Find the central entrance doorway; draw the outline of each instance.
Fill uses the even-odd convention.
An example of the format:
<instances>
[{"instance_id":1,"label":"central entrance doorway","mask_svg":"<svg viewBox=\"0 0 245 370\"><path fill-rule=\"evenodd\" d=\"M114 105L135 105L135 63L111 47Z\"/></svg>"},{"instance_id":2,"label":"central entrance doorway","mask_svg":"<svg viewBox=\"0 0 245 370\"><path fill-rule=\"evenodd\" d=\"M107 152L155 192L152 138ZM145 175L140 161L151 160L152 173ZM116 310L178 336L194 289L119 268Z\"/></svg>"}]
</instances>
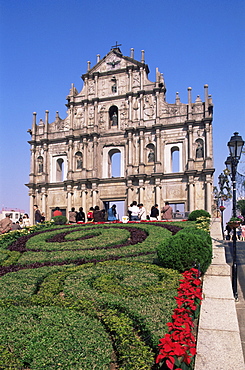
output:
<instances>
[{"instance_id":1,"label":"central entrance doorway","mask_svg":"<svg viewBox=\"0 0 245 370\"><path fill-rule=\"evenodd\" d=\"M118 220L121 221L123 216L125 215L125 202L124 200L120 201L120 200L115 201L111 200L113 201L104 201L104 208L106 211L107 212L110 207L114 204L116 205L117 217Z\"/></svg>"}]
</instances>

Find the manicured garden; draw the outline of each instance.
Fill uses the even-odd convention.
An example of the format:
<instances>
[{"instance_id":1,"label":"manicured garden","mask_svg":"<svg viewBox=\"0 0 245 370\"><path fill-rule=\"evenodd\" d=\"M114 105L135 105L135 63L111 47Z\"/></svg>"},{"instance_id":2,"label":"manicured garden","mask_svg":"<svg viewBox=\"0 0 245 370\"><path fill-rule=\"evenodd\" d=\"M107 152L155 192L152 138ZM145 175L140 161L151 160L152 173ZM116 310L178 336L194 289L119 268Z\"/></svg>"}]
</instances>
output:
<instances>
[{"instance_id":1,"label":"manicured garden","mask_svg":"<svg viewBox=\"0 0 245 370\"><path fill-rule=\"evenodd\" d=\"M176 307L186 314L196 319L200 300L200 279L194 274L195 294L192 290L187 309L186 299L176 301L180 286L181 273L196 265L204 273L211 261L211 239L205 231L197 229L195 221L179 222L90 224L55 226L43 226L19 233L15 232L0 236L0 369L27 370L57 369L104 370L143 370L171 368L192 368L194 355L193 344L181 344L185 351L181 355L171 354L163 355L163 347L159 347L159 340L168 334L168 326L173 329L170 323Z\"/></svg>"}]
</instances>

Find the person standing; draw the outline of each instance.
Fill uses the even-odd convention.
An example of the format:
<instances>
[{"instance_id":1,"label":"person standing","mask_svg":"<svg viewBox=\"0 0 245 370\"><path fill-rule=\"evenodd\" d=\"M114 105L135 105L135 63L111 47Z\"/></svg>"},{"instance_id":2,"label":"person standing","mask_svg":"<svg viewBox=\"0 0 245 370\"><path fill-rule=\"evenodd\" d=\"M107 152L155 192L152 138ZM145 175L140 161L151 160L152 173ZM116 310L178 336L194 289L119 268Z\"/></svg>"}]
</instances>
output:
<instances>
[{"instance_id":1,"label":"person standing","mask_svg":"<svg viewBox=\"0 0 245 370\"><path fill-rule=\"evenodd\" d=\"M94 222L105 222L105 216L104 218L105 214L104 211L99 209L99 206L95 206L94 208L93 215Z\"/></svg>"},{"instance_id":2,"label":"person standing","mask_svg":"<svg viewBox=\"0 0 245 370\"><path fill-rule=\"evenodd\" d=\"M139 213L138 215L140 220L145 221L146 219L146 210L142 203L138 204L139 209Z\"/></svg>"},{"instance_id":3,"label":"person standing","mask_svg":"<svg viewBox=\"0 0 245 370\"><path fill-rule=\"evenodd\" d=\"M150 216L150 220L153 221L157 221L159 216L159 213L158 204L154 204L156 205L152 206Z\"/></svg>"},{"instance_id":4,"label":"person standing","mask_svg":"<svg viewBox=\"0 0 245 370\"><path fill-rule=\"evenodd\" d=\"M77 212L76 218L76 222L84 222L85 224L85 213L83 211L83 207L81 207L79 208L79 212Z\"/></svg>"},{"instance_id":5,"label":"person standing","mask_svg":"<svg viewBox=\"0 0 245 370\"><path fill-rule=\"evenodd\" d=\"M112 207L108 209L108 216L107 220L110 221L115 221L117 220L116 216L117 214L116 209L116 205L114 205L116 204L112 205Z\"/></svg>"},{"instance_id":6,"label":"person standing","mask_svg":"<svg viewBox=\"0 0 245 370\"><path fill-rule=\"evenodd\" d=\"M30 227L30 220L28 214L25 213L23 216L22 227Z\"/></svg>"},{"instance_id":7,"label":"person standing","mask_svg":"<svg viewBox=\"0 0 245 370\"><path fill-rule=\"evenodd\" d=\"M53 213L54 218L56 216L62 216L62 212L61 212L59 207L56 207L54 212Z\"/></svg>"},{"instance_id":8,"label":"person standing","mask_svg":"<svg viewBox=\"0 0 245 370\"><path fill-rule=\"evenodd\" d=\"M69 223L76 223L76 221L77 211L76 213L74 206L73 208L72 206L71 211L69 211Z\"/></svg>"},{"instance_id":9,"label":"person standing","mask_svg":"<svg viewBox=\"0 0 245 370\"><path fill-rule=\"evenodd\" d=\"M94 217L94 212L93 214L94 208L92 207L91 206L87 214L87 220L88 222L92 222Z\"/></svg>"},{"instance_id":10,"label":"person standing","mask_svg":"<svg viewBox=\"0 0 245 370\"><path fill-rule=\"evenodd\" d=\"M34 216L35 224L40 223L41 221L41 215L40 210L39 210L37 205L34 205Z\"/></svg>"},{"instance_id":11,"label":"person standing","mask_svg":"<svg viewBox=\"0 0 245 370\"><path fill-rule=\"evenodd\" d=\"M0 234L6 233L11 230L12 226L12 220L10 218L11 215L10 214L6 214L5 218L0 221Z\"/></svg>"},{"instance_id":12,"label":"person standing","mask_svg":"<svg viewBox=\"0 0 245 370\"><path fill-rule=\"evenodd\" d=\"M173 210L171 206L170 207L169 202L165 202L165 206L163 207L161 211L162 215L162 220L169 220L173 218Z\"/></svg>"},{"instance_id":13,"label":"person standing","mask_svg":"<svg viewBox=\"0 0 245 370\"><path fill-rule=\"evenodd\" d=\"M131 211L131 221L139 221L139 207L137 206L137 202L135 201L133 201L132 206L131 205L128 209L130 213Z\"/></svg>"}]
</instances>

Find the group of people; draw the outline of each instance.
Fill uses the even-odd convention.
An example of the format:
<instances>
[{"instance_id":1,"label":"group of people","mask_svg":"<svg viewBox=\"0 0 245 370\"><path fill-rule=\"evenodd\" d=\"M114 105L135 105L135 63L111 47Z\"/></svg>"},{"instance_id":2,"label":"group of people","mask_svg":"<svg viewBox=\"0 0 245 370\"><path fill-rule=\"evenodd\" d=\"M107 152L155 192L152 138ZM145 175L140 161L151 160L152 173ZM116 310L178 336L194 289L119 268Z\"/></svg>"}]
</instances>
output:
<instances>
[{"instance_id":1,"label":"group of people","mask_svg":"<svg viewBox=\"0 0 245 370\"><path fill-rule=\"evenodd\" d=\"M143 221L147 220L156 221L160 219L160 213L158 208L158 204L155 204L155 205L151 207L151 211L149 215L147 215L146 210L142 203L137 204L137 202L133 201L128 208L128 212L129 220L132 221ZM171 206L170 207L169 202L165 202L165 206L162 208L161 213L161 219L164 220L171 220L173 217L173 210Z\"/></svg>"},{"instance_id":2,"label":"group of people","mask_svg":"<svg viewBox=\"0 0 245 370\"><path fill-rule=\"evenodd\" d=\"M11 214L9 213L10 214L6 214L5 218L0 221L0 234L3 234L13 230L21 230L22 228L29 227L31 226L29 217L27 213L26 213L18 219L20 220L15 221L15 222L11 220Z\"/></svg>"},{"instance_id":3,"label":"group of people","mask_svg":"<svg viewBox=\"0 0 245 370\"><path fill-rule=\"evenodd\" d=\"M236 236L237 240L241 241L245 241L245 225L243 222L243 224L239 226L236 230ZM225 230L225 239L227 240L231 240L233 235L233 230L228 223Z\"/></svg>"},{"instance_id":4,"label":"group of people","mask_svg":"<svg viewBox=\"0 0 245 370\"><path fill-rule=\"evenodd\" d=\"M105 209L100 210L99 206L91 207L87 213L86 217L84 210L83 212L83 207L80 207L78 213L73 206L71 209L68 215L68 222L71 223L85 222L87 217L87 222L98 222L115 221L117 220L117 216L116 205L114 204L109 208L107 212L106 213Z\"/></svg>"}]
</instances>

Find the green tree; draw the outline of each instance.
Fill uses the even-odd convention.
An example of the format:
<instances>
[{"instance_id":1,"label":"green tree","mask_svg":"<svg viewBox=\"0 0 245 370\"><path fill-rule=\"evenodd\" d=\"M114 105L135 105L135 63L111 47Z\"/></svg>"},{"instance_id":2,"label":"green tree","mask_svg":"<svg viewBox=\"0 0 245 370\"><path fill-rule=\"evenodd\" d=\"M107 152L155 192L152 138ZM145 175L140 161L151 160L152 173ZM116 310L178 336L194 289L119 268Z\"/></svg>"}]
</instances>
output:
<instances>
[{"instance_id":1,"label":"green tree","mask_svg":"<svg viewBox=\"0 0 245 370\"><path fill-rule=\"evenodd\" d=\"M238 200L237 203L237 207L240 211L243 216L245 217L245 199L241 200Z\"/></svg>"}]
</instances>

